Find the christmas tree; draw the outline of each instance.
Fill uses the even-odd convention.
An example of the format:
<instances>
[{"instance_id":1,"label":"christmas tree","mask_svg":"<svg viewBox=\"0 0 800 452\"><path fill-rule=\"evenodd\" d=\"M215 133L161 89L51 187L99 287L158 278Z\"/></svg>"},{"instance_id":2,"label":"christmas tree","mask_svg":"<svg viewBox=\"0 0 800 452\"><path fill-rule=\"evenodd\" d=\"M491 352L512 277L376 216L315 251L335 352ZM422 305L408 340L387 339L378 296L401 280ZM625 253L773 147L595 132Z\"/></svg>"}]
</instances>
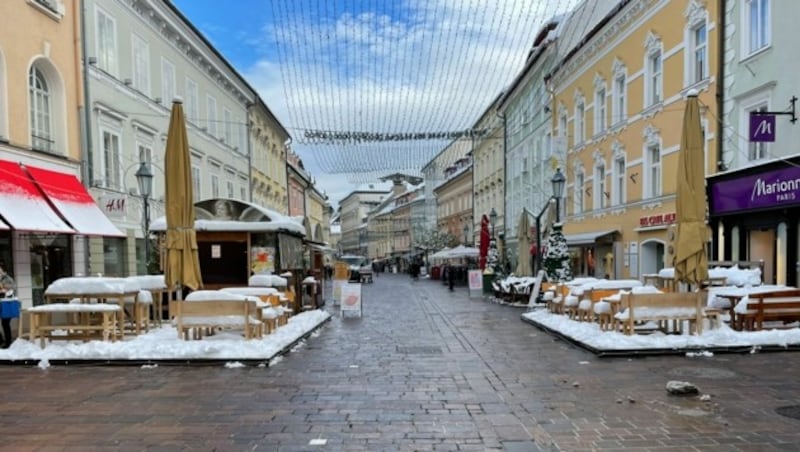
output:
<instances>
[{"instance_id":1,"label":"christmas tree","mask_svg":"<svg viewBox=\"0 0 800 452\"><path fill-rule=\"evenodd\" d=\"M560 282L572 280L573 278L568 250L566 240L562 232L563 225L560 222L553 225L550 235L548 238L547 248L544 257L544 267L548 280L552 282Z\"/></svg>"}]
</instances>

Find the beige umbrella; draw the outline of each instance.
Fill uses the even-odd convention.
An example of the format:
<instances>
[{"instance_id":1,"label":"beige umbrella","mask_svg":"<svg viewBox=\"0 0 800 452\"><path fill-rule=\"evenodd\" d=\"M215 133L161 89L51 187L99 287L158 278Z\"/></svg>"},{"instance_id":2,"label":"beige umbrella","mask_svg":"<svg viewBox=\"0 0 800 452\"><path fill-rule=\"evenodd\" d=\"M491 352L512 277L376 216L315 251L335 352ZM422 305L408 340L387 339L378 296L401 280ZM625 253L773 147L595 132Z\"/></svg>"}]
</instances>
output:
<instances>
[{"instance_id":1,"label":"beige umbrella","mask_svg":"<svg viewBox=\"0 0 800 452\"><path fill-rule=\"evenodd\" d=\"M518 225L518 261L515 273L518 276L531 276L530 251L531 240L530 233L530 220L528 211L523 208Z\"/></svg>"},{"instance_id":2,"label":"beige umbrella","mask_svg":"<svg viewBox=\"0 0 800 452\"><path fill-rule=\"evenodd\" d=\"M706 211L703 134L702 133L697 93L693 90L688 96L686 103L677 172L676 221L677 231L674 267L675 280L689 284L698 285L708 279L708 259L706 253L707 233L705 221Z\"/></svg>"},{"instance_id":3,"label":"beige umbrella","mask_svg":"<svg viewBox=\"0 0 800 452\"><path fill-rule=\"evenodd\" d=\"M165 149L165 197L167 227L166 232L166 262L165 281L168 287L181 289L184 285L194 290L202 287L198 254L198 249L194 225L195 219L189 148L181 99L174 99Z\"/></svg>"}]
</instances>

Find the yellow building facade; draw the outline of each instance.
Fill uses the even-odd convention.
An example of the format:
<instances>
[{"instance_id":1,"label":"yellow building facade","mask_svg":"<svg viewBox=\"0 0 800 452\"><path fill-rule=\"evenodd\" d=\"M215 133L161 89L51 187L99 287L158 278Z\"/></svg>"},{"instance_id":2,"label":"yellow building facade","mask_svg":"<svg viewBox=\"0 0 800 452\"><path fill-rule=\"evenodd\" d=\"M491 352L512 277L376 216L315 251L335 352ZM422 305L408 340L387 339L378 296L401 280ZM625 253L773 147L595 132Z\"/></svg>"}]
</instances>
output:
<instances>
[{"instance_id":1,"label":"yellow building facade","mask_svg":"<svg viewBox=\"0 0 800 452\"><path fill-rule=\"evenodd\" d=\"M565 174L567 178L562 219L575 275L617 278L636 278L671 265L671 225L675 220L676 175L683 115L687 94L694 90L698 91L705 138L706 176L715 172L717 129L716 83L719 39L717 35L717 2L698 0L640 0L620 3L579 46L569 51L547 78L553 97L553 136L566 137L567 150Z\"/></svg>"},{"instance_id":2,"label":"yellow building facade","mask_svg":"<svg viewBox=\"0 0 800 452\"><path fill-rule=\"evenodd\" d=\"M252 202L288 216L288 196L286 162L286 143L291 139L287 131L262 101L259 98L255 105L250 110L249 115L250 127L249 125L250 145L252 156L251 184Z\"/></svg>"}]
</instances>

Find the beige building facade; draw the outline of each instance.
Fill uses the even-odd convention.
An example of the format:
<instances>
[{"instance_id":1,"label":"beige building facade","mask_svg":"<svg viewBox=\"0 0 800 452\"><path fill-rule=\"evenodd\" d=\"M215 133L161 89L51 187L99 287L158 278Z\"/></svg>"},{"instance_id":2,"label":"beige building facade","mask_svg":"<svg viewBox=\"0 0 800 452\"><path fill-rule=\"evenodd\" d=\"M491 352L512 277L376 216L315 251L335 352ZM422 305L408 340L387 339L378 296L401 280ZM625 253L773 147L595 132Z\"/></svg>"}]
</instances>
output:
<instances>
[{"instance_id":1,"label":"beige building facade","mask_svg":"<svg viewBox=\"0 0 800 452\"><path fill-rule=\"evenodd\" d=\"M473 200L472 163L470 157L464 157L445 170L444 175L445 181L433 189L437 200L437 226L440 233L450 234L453 241L449 246L454 246L471 241L472 220L473 216L472 204Z\"/></svg>"}]
</instances>

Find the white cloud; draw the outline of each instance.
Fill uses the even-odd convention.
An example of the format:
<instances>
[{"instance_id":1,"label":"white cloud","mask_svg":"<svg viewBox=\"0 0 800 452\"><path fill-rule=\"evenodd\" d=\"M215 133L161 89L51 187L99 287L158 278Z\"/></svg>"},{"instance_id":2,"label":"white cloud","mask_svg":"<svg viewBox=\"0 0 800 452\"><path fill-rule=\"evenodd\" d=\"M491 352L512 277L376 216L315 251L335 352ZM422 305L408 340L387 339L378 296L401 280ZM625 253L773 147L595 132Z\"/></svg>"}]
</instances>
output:
<instances>
[{"instance_id":1,"label":"white cloud","mask_svg":"<svg viewBox=\"0 0 800 452\"><path fill-rule=\"evenodd\" d=\"M477 2L465 2L461 0L417 0L405 2L378 2L365 11L360 3L334 2L320 8L317 0L272 1L272 23L265 25L261 48L265 51L261 60L245 71L245 76L259 91L267 104L294 138L293 148L302 158L307 169L316 176L319 188L327 192L334 204L357 186L347 180L363 181L396 171L414 172L447 145L446 141L412 141L372 143L340 143L335 146L309 143L304 134L305 129L389 133L445 132L468 129L518 72L541 25L554 15L565 12L576 0L530 0Z\"/></svg>"}]
</instances>

